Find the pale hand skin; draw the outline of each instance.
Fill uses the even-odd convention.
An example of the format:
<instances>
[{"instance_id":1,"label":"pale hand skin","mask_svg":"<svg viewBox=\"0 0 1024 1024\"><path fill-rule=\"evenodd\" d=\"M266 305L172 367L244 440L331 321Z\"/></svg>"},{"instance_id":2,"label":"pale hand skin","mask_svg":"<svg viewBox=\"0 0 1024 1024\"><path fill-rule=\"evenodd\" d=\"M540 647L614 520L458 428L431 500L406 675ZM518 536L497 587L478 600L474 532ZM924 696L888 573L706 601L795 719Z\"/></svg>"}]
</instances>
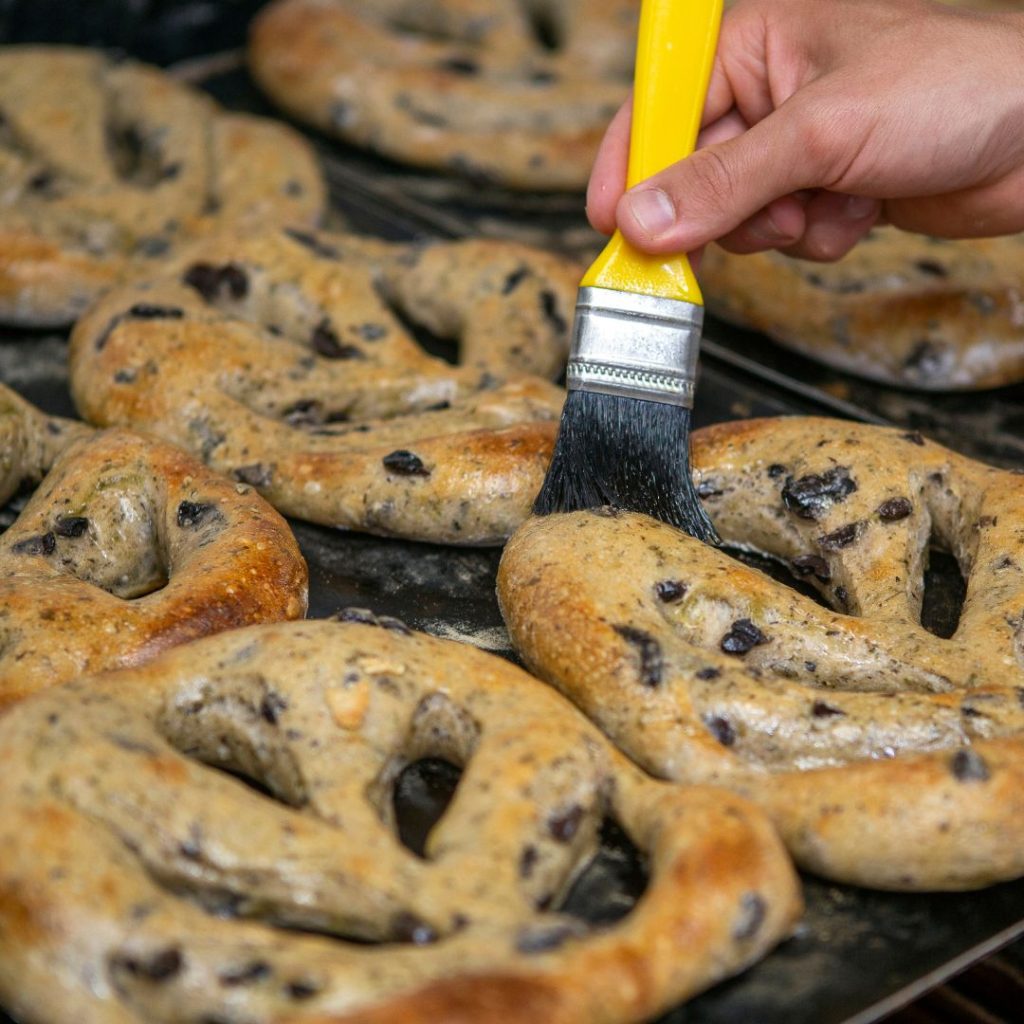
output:
<instances>
[{"instance_id":1,"label":"pale hand skin","mask_svg":"<svg viewBox=\"0 0 1024 1024\"><path fill-rule=\"evenodd\" d=\"M617 226L631 243L650 253L693 252L714 239L733 252L746 253L775 248L799 257L826 261L841 258L876 222L889 222L903 229L952 238L991 236L1024 230L1024 14L979 14L940 6L927 0L741 0L725 14L697 152L624 194L630 113L628 102L611 123L597 158L588 191L588 214L594 227L608 234Z\"/></svg>"}]
</instances>

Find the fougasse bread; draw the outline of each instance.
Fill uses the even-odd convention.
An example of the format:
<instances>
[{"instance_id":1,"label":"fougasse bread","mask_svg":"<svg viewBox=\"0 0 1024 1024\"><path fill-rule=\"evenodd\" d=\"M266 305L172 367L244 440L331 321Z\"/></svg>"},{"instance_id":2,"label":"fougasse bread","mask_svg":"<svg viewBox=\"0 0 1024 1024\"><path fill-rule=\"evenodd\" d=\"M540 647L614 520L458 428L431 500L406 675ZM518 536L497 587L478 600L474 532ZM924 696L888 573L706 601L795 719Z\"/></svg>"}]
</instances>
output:
<instances>
[{"instance_id":1,"label":"fougasse bread","mask_svg":"<svg viewBox=\"0 0 1024 1024\"><path fill-rule=\"evenodd\" d=\"M168 652L144 667L69 684L28 699L0 718L0 1003L25 1024L157 1024L181 1020L295 1024L433 1024L462 1021L484 1024L638 1024L758 959L790 932L801 909L798 882L779 839L759 808L723 790L669 785L647 778L556 693L506 661L461 644L413 633L395 620L359 613L360 622L294 623L232 631ZM560 900L596 851L603 819L615 820L647 858L648 885L633 911L596 927L560 910ZM463 768L456 792L418 856L399 841L393 801L394 782L407 764L437 756ZM262 793L223 770L258 782Z\"/></svg>"},{"instance_id":2,"label":"fougasse bread","mask_svg":"<svg viewBox=\"0 0 1024 1024\"><path fill-rule=\"evenodd\" d=\"M817 590L821 603L651 518L608 509L531 519L508 542L499 572L498 595L512 639L528 666L567 695L636 761L661 778L725 785L765 806L801 865L826 877L889 890L968 889L1024 875L1024 476L982 465L909 432L823 419L793 417L724 423L694 433L693 456L704 505L726 544L772 556ZM920 615L930 538L955 556L966 579L966 595L955 633L942 639L921 626Z\"/></svg>"},{"instance_id":3,"label":"fougasse bread","mask_svg":"<svg viewBox=\"0 0 1024 1024\"><path fill-rule=\"evenodd\" d=\"M210 98L156 68L130 61L116 61L102 52L67 46L0 46L0 322L29 326L67 325L104 289L167 255L183 241L242 224L290 223L314 227L324 211L326 192L311 146L293 129L269 119L223 111Z\"/></svg>"}]
</instances>

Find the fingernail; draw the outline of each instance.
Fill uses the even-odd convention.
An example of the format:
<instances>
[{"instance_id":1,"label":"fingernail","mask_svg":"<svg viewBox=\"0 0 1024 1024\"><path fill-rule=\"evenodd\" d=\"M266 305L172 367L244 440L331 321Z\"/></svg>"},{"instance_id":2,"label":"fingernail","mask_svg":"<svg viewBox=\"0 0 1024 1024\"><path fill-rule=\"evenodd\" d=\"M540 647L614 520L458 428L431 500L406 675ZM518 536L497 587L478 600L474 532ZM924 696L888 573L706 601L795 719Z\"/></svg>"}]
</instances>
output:
<instances>
[{"instance_id":1,"label":"fingernail","mask_svg":"<svg viewBox=\"0 0 1024 1024\"><path fill-rule=\"evenodd\" d=\"M626 194L626 198L629 210L634 219L647 234L653 237L663 234L673 226L676 220L676 213L674 205L668 195L659 188L647 188Z\"/></svg>"},{"instance_id":2,"label":"fingernail","mask_svg":"<svg viewBox=\"0 0 1024 1024\"><path fill-rule=\"evenodd\" d=\"M844 211L847 218L854 220L861 220L877 212L878 208L878 200L869 197L849 196L846 200Z\"/></svg>"}]
</instances>

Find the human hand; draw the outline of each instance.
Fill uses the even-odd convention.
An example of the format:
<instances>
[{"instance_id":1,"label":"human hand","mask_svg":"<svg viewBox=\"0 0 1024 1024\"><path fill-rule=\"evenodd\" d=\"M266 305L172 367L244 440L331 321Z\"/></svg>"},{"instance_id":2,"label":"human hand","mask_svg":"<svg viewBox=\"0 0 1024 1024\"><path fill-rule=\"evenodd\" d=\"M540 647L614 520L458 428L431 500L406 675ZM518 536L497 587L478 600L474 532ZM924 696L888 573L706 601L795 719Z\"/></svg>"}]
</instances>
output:
<instances>
[{"instance_id":1,"label":"human hand","mask_svg":"<svg viewBox=\"0 0 1024 1024\"><path fill-rule=\"evenodd\" d=\"M732 252L745 253L774 248L811 260L840 259L880 218L908 230L949 237L990 236L1024 230L1024 14L976 14L921 0L740 0L725 16L696 153L624 193L631 106L627 101L610 125L596 160L588 192L588 214L594 227L609 234L617 226L631 243L649 253L693 251L715 239Z\"/></svg>"}]
</instances>

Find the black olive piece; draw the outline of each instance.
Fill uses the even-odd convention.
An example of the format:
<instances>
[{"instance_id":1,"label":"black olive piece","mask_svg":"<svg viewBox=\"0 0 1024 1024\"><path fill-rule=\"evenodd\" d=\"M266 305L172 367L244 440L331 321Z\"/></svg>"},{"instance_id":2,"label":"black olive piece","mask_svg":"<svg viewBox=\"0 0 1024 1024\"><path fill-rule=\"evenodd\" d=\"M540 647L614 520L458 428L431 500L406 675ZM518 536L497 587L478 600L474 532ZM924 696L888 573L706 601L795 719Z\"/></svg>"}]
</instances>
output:
<instances>
[{"instance_id":1,"label":"black olive piece","mask_svg":"<svg viewBox=\"0 0 1024 1024\"><path fill-rule=\"evenodd\" d=\"M227 294L233 299L241 299L247 295L249 288L248 274L237 264L229 263L221 266L200 262L193 265L187 269L183 277L184 283L198 291L206 301L211 302Z\"/></svg>"},{"instance_id":2,"label":"black olive piece","mask_svg":"<svg viewBox=\"0 0 1024 1024\"><path fill-rule=\"evenodd\" d=\"M553 291L546 289L540 292L540 300L543 314L557 333L562 334L566 332L568 325L564 317L558 309L558 301Z\"/></svg>"},{"instance_id":3,"label":"black olive piece","mask_svg":"<svg viewBox=\"0 0 1024 1024\"><path fill-rule=\"evenodd\" d=\"M821 556L814 554L799 555L791 561L790 566L795 576L802 577L812 575L821 582L827 582L831 580L831 570L826 560Z\"/></svg>"},{"instance_id":4,"label":"black olive piece","mask_svg":"<svg viewBox=\"0 0 1024 1024\"><path fill-rule=\"evenodd\" d=\"M858 489L856 481L849 475L849 468L841 466L837 466L821 474L809 474L799 478L788 477L781 492L784 505L798 517L815 520L834 504L844 501L847 496Z\"/></svg>"},{"instance_id":5,"label":"black olive piece","mask_svg":"<svg viewBox=\"0 0 1024 1024\"><path fill-rule=\"evenodd\" d=\"M259 488L265 488L271 485L273 477L272 467L260 463L235 468L231 475L238 481Z\"/></svg>"},{"instance_id":6,"label":"black olive piece","mask_svg":"<svg viewBox=\"0 0 1024 1024\"><path fill-rule=\"evenodd\" d=\"M126 316L135 319L172 319L177 320L184 318L184 311L180 308L144 303L136 303L128 309Z\"/></svg>"},{"instance_id":7,"label":"black olive piece","mask_svg":"<svg viewBox=\"0 0 1024 1024\"><path fill-rule=\"evenodd\" d=\"M43 534L26 538L13 544L11 550L15 554L46 556L52 554L56 546L56 539L53 532L47 532Z\"/></svg>"},{"instance_id":8,"label":"black olive piece","mask_svg":"<svg viewBox=\"0 0 1024 1024\"><path fill-rule=\"evenodd\" d=\"M415 945L425 945L435 942L438 938L438 932L429 924L410 912L402 911L394 919L392 925L392 934L397 941L410 942Z\"/></svg>"},{"instance_id":9,"label":"black olive piece","mask_svg":"<svg viewBox=\"0 0 1024 1024\"><path fill-rule=\"evenodd\" d=\"M177 525L181 528L194 528L206 519L210 513L215 511L215 506L210 503L197 503L183 500L178 507L176 517Z\"/></svg>"},{"instance_id":10,"label":"black olive piece","mask_svg":"<svg viewBox=\"0 0 1024 1024\"><path fill-rule=\"evenodd\" d=\"M914 347L904 361L903 366L904 370L913 371L921 377L928 377L934 375L941 369L946 348L945 346L929 339L921 339Z\"/></svg>"},{"instance_id":11,"label":"black olive piece","mask_svg":"<svg viewBox=\"0 0 1024 1024\"><path fill-rule=\"evenodd\" d=\"M388 471L401 476L411 476L426 477L430 476L430 471L424 464L420 458L411 451L400 449L385 455L382 459L382 463Z\"/></svg>"},{"instance_id":12,"label":"black olive piece","mask_svg":"<svg viewBox=\"0 0 1024 1024\"><path fill-rule=\"evenodd\" d=\"M662 602L669 603L679 601L685 596L688 586L685 582L677 580L663 580L655 583L655 591L657 596Z\"/></svg>"},{"instance_id":13,"label":"black olive piece","mask_svg":"<svg viewBox=\"0 0 1024 1024\"><path fill-rule=\"evenodd\" d=\"M579 935L581 930L578 926L567 924L561 924L548 927L528 928L521 931L516 940L515 947L517 951L526 954L532 954L550 951L561 947L566 941Z\"/></svg>"},{"instance_id":14,"label":"black olive piece","mask_svg":"<svg viewBox=\"0 0 1024 1024\"><path fill-rule=\"evenodd\" d=\"M736 655L744 655L757 646L767 643L769 639L749 618L742 618L734 621L720 642L720 648L724 653Z\"/></svg>"},{"instance_id":15,"label":"black olive piece","mask_svg":"<svg viewBox=\"0 0 1024 1024\"><path fill-rule=\"evenodd\" d=\"M280 718L280 714L288 708L288 701L280 694L274 691L270 691L264 695L260 705L260 716L271 725L277 725Z\"/></svg>"},{"instance_id":16,"label":"black olive piece","mask_svg":"<svg viewBox=\"0 0 1024 1024\"><path fill-rule=\"evenodd\" d=\"M733 746L736 740L736 732L731 722L722 716L706 715L703 719L708 729L719 743L727 747Z\"/></svg>"},{"instance_id":17,"label":"black olive piece","mask_svg":"<svg viewBox=\"0 0 1024 1024\"><path fill-rule=\"evenodd\" d=\"M911 501L905 497L896 497L887 500L878 506L876 511L880 519L884 522L893 522L902 520L911 515L913 508Z\"/></svg>"},{"instance_id":18,"label":"black olive piece","mask_svg":"<svg viewBox=\"0 0 1024 1024\"><path fill-rule=\"evenodd\" d=\"M365 353L356 346L342 343L326 317L314 327L311 337L311 347L324 358L344 360L365 358Z\"/></svg>"},{"instance_id":19,"label":"black olive piece","mask_svg":"<svg viewBox=\"0 0 1024 1024\"><path fill-rule=\"evenodd\" d=\"M364 340L370 342L378 341L388 334L388 327L383 324L371 322L367 322L360 325L357 330L360 337Z\"/></svg>"},{"instance_id":20,"label":"black olive piece","mask_svg":"<svg viewBox=\"0 0 1024 1024\"><path fill-rule=\"evenodd\" d=\"M547 820L547 830L552 837L559 842L567 843L576 835L583 818L583 807L577 804L565 811L554 814Z\"/></svg>"},{"instance_id":21,"label":"black olive piece","mask_svg":"<svg viewBox=\"0 0 1024 1024\"><path fill-rule=\"evenodd\" d=\"M55 520L53 531L57 536L69 538L78 538L85 534L89 526L89 522L88 518L80 516L60 516Z\"/></svg>"},{"instance_id":22,"label":"black olive piece","mask_svg":"<svg viewBox=\"0 0 1024 1024\"><path fill-rule=\"evenodd\" d=\"M231 987L252 984L271 976L272 970L266 961L256 960L242 966L224 971L218 977L220 984L226 987Z\"/></svg>"},{"instance_id":23,"label":"black olive piece","mask_svg":"<svg viewBox=\"0 0 1024 1024\"><path fill-rule=\"evenodd\" d=\"M663 668L661 647L657 640L647 632L628 625L614 625L613 628L623 639L637 650L640 662L639 673L640 680L643 685L653 688L661 683Z\"/></svg>"},{"instance_id":24,"label":"black olive piece","mask_svg":"<svg viewBox=\"0 0 1024 1024\"><path fill-rule=\"evenodd\" d=\"M786 472L786 465L776 463L769 466L767 470L768 477L776 478Z\"/></svg>"},{"instance_id":25,"label":"black olive piece","mask_svg":"<svg viewBox=\"0 0 1024 1024\"><path fill-rule=\"evenodd\" d=\"M944 278L948 276L948 271L943 265L931 260L918 260L914 265L918 271L929 276Z\"/></svg>"},{"instance_id":26,"label":"black olive piece","mask_svg":"<svg viewBox=\"0 0 1024 1024\"><path fill-rule=\"evenodd\" d=\"M954 777L960 782L984 782L990 780L990 771L987 764L980 754L971 749L960 749L952 758L950 762L950 769Z\"/></svg>"},{"instance_id":27,"label":"black olive piece","mask_svg":"<svg viewBox=\"0 0 1024 1024\"><path fill-rule=\"evenodd\" d=\"M285 986L285 990L289 998L298 1001L309 999L318 994L320 987L315 983L308 980L291 980Z\"/></svg>"},{"instance_id":28,"label":"black olive piece","mask_svg":"<svg viewBox=\"0 0 1024 1024\"><path fill-rule=\"evenodd\" d=\"M501 295L510 295L530 274L530 269L524 265L521 265L509 273L504 280L501 291Z\"/></svg>"},{"instance_id":29,"label":"black olive piece","mask_svg":"<svg viewBox=\"0 0 1024 1024\"><path fill-rule=\"evenodd\" d=\"M824 701L814 701L812 708L812 715L817 718L824 718L840 716L845 717L846 713L840 709Z\"/></svg>"},{"instance_id":30,"label":"black olive piece","mask_svg":"<svg viewBox=\"0 0 1024 1024\"><path fill-rule=\"evenodd\" d=\"M330 617L333 621L363 624L378 626L379 624L377 617L373 612L367 609L354 607L348 607L339 610Z\"/></svg>"},{"instance_id":31,"label":"black olive piece","mask_svg":"<svg viewBox=\"0 0 1024 1024\"><path fill-rule=\"evenodd\" d=\"M705 681L717 678L721 675L721 671L719 668L712 666L708 666L698 670L695 674L696 678Z\"/></svg>"},{"instance_id":32,"label":"black olive piece","mask_svg":"<svg viewBox=\"0 0 1024 1024\"><path fill-rule=\"evenodd\" d=\"M523 879L528 879L532 874L537 862L539 856L538 851L533 845L529 845L524 848L519 861L519 876Z\"/></svg>"},{"instance_id":33,"label":"black olive piece","mask_svg":"<svg viewBox=\"0 0 1024 1024\"><path fill-rule=\"evenodd\" d=\"M925 440L922 434L918 431L912 431L907 433L901 434L902 438L913 444L920 446L925 446Z\"/></svg>"},{"instance_id":34,"label":"black olive piece","mask_svg":"<svg viewBox=\"0 0 1024 1024\"><path fill-rule=\"evenodd\" d=\"M27 182L28 189L35 192L47 192L54 183L55 177L52 171L48 169L43 169L32 176Z\"/></svg>"},{"instance_id":35,"label":"black olive piece","mask_svg":"<svg viewBox=\"0 0 1024 1024\"><path fill-rule=\"evenodd\" d=\"M819 544L824 550L833 551L845 548L853 544L857 539L861 531L862 526L861 522L853 522L845 525L819 538Z\"/></svg>"},{"instance_id":36,"label":"black olive piece","mask_svg":"<svg viewBox=\"0 0 1024 1024\"><path fill-rule=\"evenodd\" d=\"M111 966L141 979L152 982L163 982L178 974L183 967L184 959L179 948L169 947L147 956L140 956L128 954L119 955L112 958Z\"/></svg>"},{"instance_id":37,"label":"black olive piece","mask_svg":"<svg viewBox=\"0 0 1024 1024\"><path fill-rule=\"evenodd\" d=\"M480 72L480 67L478 63L470 58L466 57L451 57L440 62L438 66L440 70L448 71L455 74L468 77L476 76Z\"/></svg>"},{"instance_id":38,"label":"black olive piece","mask_svg":"<svg viewBox=\"0 0 1024 1024\"><path fill-rule=\"evenodd\" d=\"M760 929L765 919L767 910L766 904L762 896L755 892L748 892L743 895L740 901L740 907L738 916L732 932L733 938L738 941L744 941L753 938Z\"/></svg>"},{"instance_id":39,"label":"black olive piece","mask_svg":"<svg viewBox=\"0 0 1024 1024\"><path fill-rule=\"evenodd\" d=\"M318 425L324 421L318 401L311 399L299 399L282 411L282 417L288 425L295 427Z\"/></svg>"},{"instance_id":40,"label":"black olive piece","mask_svg":"<svg viewBox=\"0 0 1024 1024\"><path fill-rule=\"evenodd\" d=\"M377 624L384 629L404 635L413 635L413 630L408 627L405 622L395 617L385 615L377 616Z\"/></svg>"},{"instance_id":41,"label":"black olive piece","mask_svg":"<svg viewBox=\"0 0 1024 1024\"><path fill-rule=\"evenodd\" d=\"M697 487L697 494L702 499L707 499L720 496L724 493L713 480L703 480Z\"/></svg>"}]
</instances>

